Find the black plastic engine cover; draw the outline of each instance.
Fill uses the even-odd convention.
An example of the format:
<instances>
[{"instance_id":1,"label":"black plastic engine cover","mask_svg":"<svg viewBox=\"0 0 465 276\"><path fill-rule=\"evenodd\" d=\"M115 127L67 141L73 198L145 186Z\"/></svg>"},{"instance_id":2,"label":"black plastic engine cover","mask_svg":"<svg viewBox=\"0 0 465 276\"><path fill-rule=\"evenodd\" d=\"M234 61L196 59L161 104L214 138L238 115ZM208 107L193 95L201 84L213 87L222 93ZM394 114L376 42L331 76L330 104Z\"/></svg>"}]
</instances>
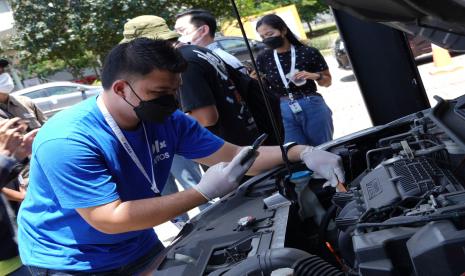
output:
<instances>
[{"instance_id":1,"label":"black plastic engine cover","mask_svg":"<svg viewBox=\"0 0 465 276\"><path fill-rule=\"evenodd\" d=\"M407 241L407 247L417 275L431 275L432 271L436 275L462 275L465 271L465 229L459 229L450 221L442 221L438 222L432 222L422 228Z\"/></svg>"},{"instance_id":2,"label":"black plastic engine cover","mask_svg":"<svg viewBox=\"0 0 465 276\"><path fill-rule=\"evenodd\" d=\"M406 159L399 160L387 165L383 165L375 169L367 174L360 183L363 192L365 204L367 209L373 208L377 208L390 205L403 199L413 196L418 196L432 189L437 186L445 186L449 192L453 192L463 190L463 188L452 175L449 171L441 168L432 160L420 157L412 160Z\"/></svg>"},{"instance_id":3,"label":"black plastic engine cover","mask_svg":"<svg viewBox=\"0 0 465 276\"><path fill-rule=\"evenodd\" d=\"M360 275L411 275L412 270L417 275L462 275L465 271L465 229L459 229L450 221L440 221L436 222L431 222L422 227L400 227L387 229L366 233L354 234L352 239Z\"/></svg>"},{"instance_id":4,"label":"black plastic engine cover","mask_svg":"<svg viewBox=\"0 0 465 276\"><path fill-rule=\"evenodd\" d=\"M413 271L406 246L406 241L419 229L417 228L397 227L399 228L393 228L361 234L354 234L352 240L360 274L377 276L382 275L403 275L409 271Z\"/></svg>"},{"instance_id":5,"label":"black plastic engine cover","mask_svg":"<svg viewBox=\"0 0 465 276\"><path fill-rule=\"evenodd\" d=\"M365 204L367 209L373 208L377 208L385 206L396 202L400 200L400 196L394 184L391 180L391 176L388 171L386 167L381 167L376 169L371 172L360 182L363 193Z\"/></svg>"}]
</instances>

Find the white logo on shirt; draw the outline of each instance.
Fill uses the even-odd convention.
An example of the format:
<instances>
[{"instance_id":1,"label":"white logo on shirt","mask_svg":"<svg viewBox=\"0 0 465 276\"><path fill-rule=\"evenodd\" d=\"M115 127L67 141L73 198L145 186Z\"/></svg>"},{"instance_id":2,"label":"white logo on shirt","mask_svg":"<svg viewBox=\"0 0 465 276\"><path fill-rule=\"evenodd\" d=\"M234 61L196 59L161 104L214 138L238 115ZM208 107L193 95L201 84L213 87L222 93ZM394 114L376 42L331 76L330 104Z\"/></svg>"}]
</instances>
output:
<instances>
[{"instance_id":1,"label":"white logo on shirt","mask_svg":"<svg viewBox=\"0 0 465 276\"><path fill-rule=\"evenodd\" d=\"M158 140L155 140L154 147L155 145L155 150L157 153L161 151L159 150L166 148L167 146L166 142L167 141L163 140L159 142Z\"/></svg>"},{"instance_id":2,"label":"white logo on shirt","mask_svg":"<svg viewBox=\"0 0 465 276\"><path fill-rule=\"evenodd\" d=\"M166 151L167 145L166 140L162 140L162 141L155 140L153 147L152 145L152 150L157 153L159 153L161 154L157 154L154 158L155 163L157 163L166 159L169 159L170 157L170 156L169 152L166 152L161 153L160 152L163 148Z\"/></svg>"},{"instance_id":3,"label":"white logo on shirt","mask_svg":"<svg viewBox=\"0 0 465 276\"><path fill-rule=\"evenodd\" d=\"M205 53L197 50L193 50L193 52L197 53L198 57L203 59L210 63L216 70L217 72L223 80L227 80L228 76L226 68L222 60L217 56L216 55L209 52Z\"/></svg>"},{"instance_id":4,"label":"white logo on shirt","mask_svg":"<svg viewBox=\"0 0 465 276\"><path fill-rule=\"evenodd\" d=\"M169 152L166 152L155 156L155 163L158 163L160 161L164 161L162 160L169 159L170 157L170 156Z\"/></svg>"}]
</instances>

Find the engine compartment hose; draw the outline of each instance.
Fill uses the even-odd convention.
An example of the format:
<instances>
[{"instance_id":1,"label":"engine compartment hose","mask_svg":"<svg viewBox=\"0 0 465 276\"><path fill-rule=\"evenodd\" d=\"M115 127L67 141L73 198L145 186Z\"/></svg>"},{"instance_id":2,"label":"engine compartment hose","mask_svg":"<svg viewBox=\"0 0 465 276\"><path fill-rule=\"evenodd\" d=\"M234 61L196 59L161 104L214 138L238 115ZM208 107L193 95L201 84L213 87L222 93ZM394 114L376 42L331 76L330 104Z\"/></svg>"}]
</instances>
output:
<instances>
[{"instance_id":1,"label":"engine compartment hose","mask_svg":"<svg viewBox=\"0 0 465 276\"><path fill-rule=\"evenodd\" d=\"M272 271L281 268L292 268L292 267L296 261L307 258L312 255L304 251L298 249L292 248L276 248L274 249L270 249L263 253L250 257L239 263L233 267L228 271L221 275L226 276L249 275L270 275Z\"/></svg>"},{"instance_id":2,"label":"engine compartment hose","mask_svg":"<svg viewBox=\"0 0 465 276\"><path fill-rule=\"evenodd\" d=\"M294 268L294 275L302 276L323 275L344 275L342 272L319 257L298 249L292 248L276 248L268 250L263 254L259 254L255 256L250 257L239 263L223 274L223 276L250 275L269 275L275 270L282 268ZM298 270L300 274L296 273Z\"/></svg>"},{"instance_id":3,"label":"engine compartment hose","mask_svg":"<svg viewBox=\"0 0 465 276\"><path fill-rule=\"evenodd\" d=\"M414 216L408 217L396 217L387 221L383 222L375 223L361 223L356 226L355 234L360 234L362 229L373 227L391 227L404 226L419 223L427 223L433 221L443 220L450 219L462 219L465 215L465 210L457 210L457 211L449 213L442 214L438 214L426 215L418 217Z\"/></svg>"},{"instance_id":4,"label":"engine compartment hose","mask_svg":"<svg viewBox=\"0 0 465 276\"><path fill-rule=\"evenodd\" d=\"M343 276L344 273L324 260L319 257L315 255L311 255L310 257L298 260L293 267L295 276L318 276L322 275L329 276Z\"/></svg>"}]
</instances>

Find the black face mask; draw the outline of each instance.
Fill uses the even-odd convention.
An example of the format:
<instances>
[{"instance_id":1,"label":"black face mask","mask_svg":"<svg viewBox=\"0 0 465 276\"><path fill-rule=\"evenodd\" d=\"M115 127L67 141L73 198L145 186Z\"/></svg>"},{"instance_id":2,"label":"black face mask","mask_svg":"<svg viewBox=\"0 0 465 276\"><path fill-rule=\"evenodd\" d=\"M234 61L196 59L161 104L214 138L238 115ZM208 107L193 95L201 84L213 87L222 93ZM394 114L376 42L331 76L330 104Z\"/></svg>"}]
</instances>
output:
<instances>
[{"instance_id":1,"label":"black face mask","mask_svg":"<svg viewBox=\"0 0 465 276\"><path fill-rule=\"evenodd\" d=\"M135 92L128 82L128 85L132 91L140 101L139 105L135 107L131 104L125 100L129 105L133 106L136 114L138 118L142 121L146 121L158 123L163 123L166 118L167 118L177 109L178 105L174 95L165 95L152 100L147 101L143 101Z\"/></svg>"},{"instance_id":2,"label":"black face mask","mask_svg":"<svg viewBox=\"0 0 465 276\"><path fill-rule=\"evenodd\" d=\"M279 48L284 45L284 38L280 36L272 36L274 37L269 37L263 40L262 42L269 47L273 49L275 49Z\"/></svg>"}]
</instances>

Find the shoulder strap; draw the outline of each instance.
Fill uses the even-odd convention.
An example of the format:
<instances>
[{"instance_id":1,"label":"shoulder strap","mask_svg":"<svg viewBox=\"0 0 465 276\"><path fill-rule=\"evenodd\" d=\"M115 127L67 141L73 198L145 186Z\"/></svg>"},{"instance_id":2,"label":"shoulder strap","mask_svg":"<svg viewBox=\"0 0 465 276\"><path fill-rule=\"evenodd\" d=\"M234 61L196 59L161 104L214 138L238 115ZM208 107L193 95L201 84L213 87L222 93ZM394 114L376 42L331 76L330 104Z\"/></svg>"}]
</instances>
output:
<instances>
[{"instance_id":1,"label":"shoulder strap","mask_svg":"<svg viewBox=\"0 0 465 276\"><path fill-rule=\"evenodd\" d=\"M226 63L225 64L226 68L228 72L229 77L230 77L241 97L247 102L248 98L248 92L250 83L254 81L251 77L243 73L237 69Z\"/></svg>"}]
</instances>

